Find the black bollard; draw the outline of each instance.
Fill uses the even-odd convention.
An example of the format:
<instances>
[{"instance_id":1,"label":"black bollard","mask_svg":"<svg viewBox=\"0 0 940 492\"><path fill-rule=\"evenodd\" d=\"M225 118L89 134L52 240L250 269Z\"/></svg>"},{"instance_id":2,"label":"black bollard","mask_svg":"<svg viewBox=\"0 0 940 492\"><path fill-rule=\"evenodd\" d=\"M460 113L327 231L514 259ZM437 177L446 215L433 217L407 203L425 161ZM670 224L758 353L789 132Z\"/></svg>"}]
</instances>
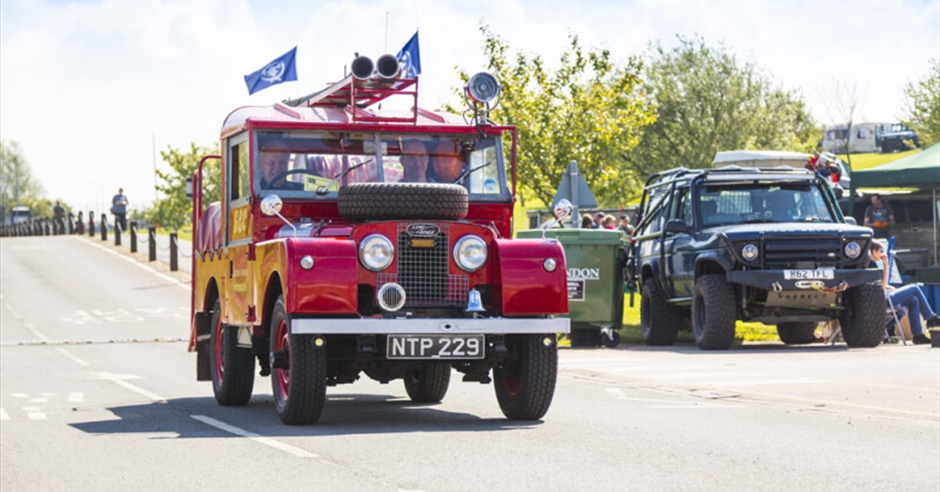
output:
<instances>
[{"instance_id":1,"label":"black bollard","mask_svg":"<svg viewBox=\"0 0 940 492\"><path fill-rule=\"evenodd\" d=\"M71 236L74 232L74 214L70 212L69 213L67 219L68 220L67 225L67 234Z\"/></svg>"},{"instance_id":2,"label":"black bollard","mask_svg":"<svg viewBox=\"0 0 940 492\"><path fill-rule=\"evenodd\" d=\"M115 216L114 226L115 242L115 246L122 246L122 232L119 220Z\"/></svg>"},{"instance_id":3,"label":"black bollard","mask_svg":"<svg viewBox=\"0 0 940 492\"><path fill-rule=\"evenodd\" d=\"M107 240L107 230L108 232L107 223L107 219L106 214L102 213L100 222L101 238L102 242Z\"/></svg>"},{"instance_id":4,"label":"black bollard","mask_svg":"<svg viewBox=\"0 0 940 492\"><path fill-rule=\"evenodd\" d=\"M178 255L177 236L177 232L170 232L170 244L169 248L170 252L170 271L178 271Z\"/></svg>"},{"instance_id":5,"label":"black bollard","mask_svg":"<svg viewBox=\"0 0 940 492\"><path fill-rule=\"evenodd\" d=\"M129 228L130 228L130 253L137 253L137 226L136 221L131 221Z\"/></svg>"},{"instance_id":6,"label":"black bollard","mask_svg":"<svg viewBox=\"0 0 940 492\"><path fill-rule=\"evenodd\" d=\"M152 262L152 261L156 261L156 241L155 237L156 231L155 227L148 227L148 247L149 251L148 260Z\"/></svg>"},{"instance_id":7,"label":"black bollard","mask_svg":"<svg viewBox=\"0 0 940 492\"><path fill-rule=\"evenodd\" d=\"M76 226L76 233L82 235L84 235L85 229L83 214L80 210L77 215Z\"/></svg>"},{"instance_id":8,"label":"black bollard","mask_svg":"<svg viewBox=\"0 0 940 492\"><path fill-rule=\"evenodd\" d=\"M89 237L94 237L95 233L95 226L93 216L94 218L94 213L93 211L89 211L89 215L88 228Z\"/></svg>"}]
</instances>

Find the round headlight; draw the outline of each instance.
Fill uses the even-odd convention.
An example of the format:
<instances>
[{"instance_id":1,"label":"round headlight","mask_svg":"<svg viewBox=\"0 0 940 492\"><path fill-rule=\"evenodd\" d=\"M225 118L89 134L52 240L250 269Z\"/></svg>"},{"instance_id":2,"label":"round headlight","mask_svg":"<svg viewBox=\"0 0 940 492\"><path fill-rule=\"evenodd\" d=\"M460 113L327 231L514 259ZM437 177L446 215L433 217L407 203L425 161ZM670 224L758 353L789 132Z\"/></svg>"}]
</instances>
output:
<instances>
[{"instance_id":1,"label":"round headlight","mask_svg":"<svg viewBox=\"0 0 940 492\"><path fill-rule=\"evenodd\" d=\"M759 250L757 246L753 244L747 244L741 249L741 254L744 259L748 261L753 261L757 259L759 252Z\"/></svg>"},{"instance_id":2,"label":"round headlight","mask_svg":"<svg viewBox=\"0 0 940 492\"><path fill-rule=\"evenodd\" d=\"M391 264L394 257L394 248L389 239L379 234L373 234L365 238L360 245L359 250L359 254L360 260L365 267L373 271L380 271L385 269Z\"/></svg>"},{"instance_id":3,"label":"round headlight","mask_svg":"<svg viewBox=\"0 0 940 492\"><path fill-rule=\"evenodd\" d=\"M554 272L557 267L557 262L552 258L548 258L543 261L543 267L545 271L550 272Z\"/></svg>"},{"instance_id":4,"label":"round headlight","mask_svg":"<svg viewBox=\"0 0 940 492\"><path fill-rule=\"evenodd\" d=\"M859 257L861 253L861 246L856 242L850 242L845 245L844 251L847 257L851 259L855 259Z\"/></svg>"},{"instance_id":5,"label":"round headlight","mask_svg":"<svg viewBox=\"0 0 940 492\"><path fill-rule=\"evenodd\" d=\"M456 243L453 253L455 260L459 267L468 272L473 272L478 270L485 264L487 257L487 247L483 239L477 236L470 235L462 238Z\"/></svg>"}]
</instances>

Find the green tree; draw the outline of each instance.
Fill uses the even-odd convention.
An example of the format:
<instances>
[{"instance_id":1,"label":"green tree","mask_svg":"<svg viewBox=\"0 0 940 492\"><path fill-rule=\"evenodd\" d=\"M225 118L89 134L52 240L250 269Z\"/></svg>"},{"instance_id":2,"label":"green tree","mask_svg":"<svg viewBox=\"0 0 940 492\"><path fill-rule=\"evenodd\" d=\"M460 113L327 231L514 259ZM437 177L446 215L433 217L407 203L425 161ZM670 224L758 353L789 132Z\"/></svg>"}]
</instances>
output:
<instances>
[{"instance_id":1,"label":"green tree","mask_svg":"<svg viewBox=\"0 0 940 492\"><path fill-rule=\"evenodd\" d=\"M31 167L23 155L18 143L14 141L6 142L0 141L0 217L5 221L10 218L11 209L18 204L29 207L34 217L50 217L52 209L49 200L45 199L42 185L32 174Z\"/></svg>"},{"instance_id":2,"label":"green tree","mask_svg":"<svg viewBox=\"0 0 940 492\"><path fill-rule=\"evenodd\" d=\"M679 46L667 50L658 42L651 45L650 63L645 75L645 86L656 105L657 119L653 124L645 128L640 146L625 155L631 169L641 176L676 167L709 168L717 151L745 149L768 149L812 152L822 138L822 129L817 126L800 95L777 88L750 62L741 63L725 47L710 48L698 37L690 39L679 36Z\"/></svg>"},{"instance_id":3,"label":"green tree","mask_svg":"<svg viewBox=\"0 0 940 492\"><path fill-rule=\"evenodd\" d=\"M612 63L609 50L583 49L576 35L570 35L569 49L560 57L560 67L553 71L548 69L540 56L518 52L510 59L509 48L505 41L490 31L488 26L480 26L489 69L502 85L503 91L500 103L491 116L494 121L519 127L518 172L520 185L549 205L570 161L576 161L585 180L601 204L612 205L620 201L620 190L635 180L632 174L623 172L620 157L639 143L640 129L654 121L652 109L640 89L641 60L633 56L622 68ZM460 78L465 82L469 79L469 74L459 69Z\"/></svg>"},{"instance_id":4,"label":"green tree","mask_svg":"<svg viewBox=\"0 0 940 492\"><path fill-rule=\"evenodd\" d=\"M904 92L907 99L907 114L905 124L912 129L917 132L921 146L925 148L929 147L940 140L940 59L935 58L930 60L929 73L922 79L916 83L909 83L905 88Z\"/></svg>"},{"instance_id":5,"label":"green tree","mask_svg":"<svg viewBox=\"0 0 940 492\"><path fill-rule=\"evenodd\" d=\"M182 226L191 222L192 215L192 200L186 196L186 180L196 172L199 162L205 155L218 154L218 146L210 147L200 147L191 142L189 152L183 152L168 146L166 151L161 151L161 159L169 166L169 170L157 170L158 183L155 188L164 196L155 201L154 205L144 213L145 220L153 224L158 224L165 228L177 230ZM203 190L204 204L220 199L220 168L218 160L208 160L204 166L204 177Z\"/></svg>"}]
</instances>

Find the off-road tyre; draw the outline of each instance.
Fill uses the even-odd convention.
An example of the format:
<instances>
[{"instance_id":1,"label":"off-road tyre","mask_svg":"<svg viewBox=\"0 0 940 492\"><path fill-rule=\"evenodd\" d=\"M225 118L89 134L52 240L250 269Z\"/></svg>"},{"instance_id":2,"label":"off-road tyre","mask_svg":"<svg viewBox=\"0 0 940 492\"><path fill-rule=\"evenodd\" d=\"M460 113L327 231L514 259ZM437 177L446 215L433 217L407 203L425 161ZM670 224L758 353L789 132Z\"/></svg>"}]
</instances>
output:
<instances>
[{"instance_id":1,"label":"off-road tyre","mask_svg":"<svg viewBox=\"0 0 940 492\"><path fill-rule=\"evenodd\" d=\"M884 291L880 285L876 283L859 285L846 291L843 295L845 309L840 318L840 324L842 328L842 336L848 346L853 347L875 347L881 344L884 338L887 319L886 303Z\"/></svg>"},{"instance_id":2,"label":"off-road tyre","mask_svg":"<svg viewBox=\"0 0 940 492\"><path fill-rule=\"evenodd\" d=\"M777 332L780 339L784 344L791 345L808 344L816 341L816 337L815 332L817 324L814 322L797 322L795 323L779 323L777 326Z\"/></svg>"},{"instance_id":3,"label":"off-road tyre","mask_svg":"<svg viewBox=\"0 0 940 492\"><path fill-rule=\"evenodd\" d=\"M221 406L239 406L247 404L251 396L254 380L255 359L248 348L237 347L238 328L234 327L228 327L221 322L221 303L217 299L212 314L210 329L209 356L210 378L213 384L214 397Z\"/></svg>"},{"instance_id":4,"label":"off-road tyre","mask_svg":"<svg viewBox=\"0 0 940 492\"><path fill-rule=\"evenodd\" d=\"M438 220L460 220L466 218L468 211L468 192L463 186L449 184L423 183L352 183L340 188L338 195L338 213L345 218L355 220L411 220L415 219Z\"/></svg>"},{"instance_id":5,"label":"off-road tyre","mask_svg":"<svg viewBox=\"0 0 940 492\"><path fill-rule=\"evenodd\" d=\"M654 278L650 277L645 280L642 287L640 312L641 328L641 334L645 344L652 346L667 346L675 343L680 325L682 321L681 310L667 303L665 297Z\"/></svg>"},{"instance_id":6,"label":"off-road tyre","mask_svg":"<svg viewBox=\"0 0 940 492\"><path fill-rule=\"evenodd\" d=\"M736 314L734 293L731 285L727 283L723 275L715 274L707 274L699 277L695 282L693 289L692 314L692 327L695 340L699 348L703 350L725 350L730 348L734 341Z\"/></svg>"},{"instance_id":7,"label":"off-road tyre","mask_svg":"<svg viewBox=\"0 0 940 492\"><path fill-rule=\"evenodd\" d=\"M279 296L274 306L271 318L270 344L272 369L271 379L274 402L278 414L283 423L289 425L304 425L316 423L321 414L326 400L327 366L325 339L317 335L299 334L290 333L290 326L287 322L283 296ZM289 367L282 368L275 365L275 353L282 353L281 357L285 357ZM319 346L315 345L318 339L324 342Z\"/></svg>"},{"instance_id":8,"label":"off-road tyre","mask_svg":"<svg viewBox=\"0 0 940 492\"><path fill-rule=\"evenodd\" d=\"M502 412L509 420L537 420L543 417L550 407L554 393L557 375L558 354L555 334L528 334L524 335L507 335L505 341L508 351L501 364L493 369L495 393ZM548 340L548 345L542 342Z\"/></svg>"},{"instance_id":9,"label":"off-road tyre","mask_svg":"<svg viewBox=\"0 0 940 492\"><path fill-rule=\"evenodd\" d=\"M448 389L451 373L451 368L449 364L441 363L427 363L405 372L403 378L406 391L411 401L419 403L437 403L443 399Z\"/></svg>"}]
</instances>

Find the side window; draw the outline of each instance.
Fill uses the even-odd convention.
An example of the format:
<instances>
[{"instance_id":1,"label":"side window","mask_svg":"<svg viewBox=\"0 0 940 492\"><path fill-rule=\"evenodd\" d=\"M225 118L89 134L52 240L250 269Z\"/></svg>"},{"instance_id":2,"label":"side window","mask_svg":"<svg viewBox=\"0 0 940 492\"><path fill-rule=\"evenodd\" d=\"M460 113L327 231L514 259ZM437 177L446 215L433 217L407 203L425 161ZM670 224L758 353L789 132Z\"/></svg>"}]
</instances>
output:
<instances>
[{"instance_id":1,"label":"side window","mask_svg":"<svg viewBox=\"0 0 940 492\"><path fill-rule=\"evenodd\" d=\"M641 231L639 235L645 235L659 232L661 228L662 217L665 206L668 206L666 193L662 191L649 197L644 216L645 221L647 216L651 219L645 228Z\"/></svg>"},{"instance_id":2,"label":"side window","mask_svg":"<svg viewBox=\"0 0 940 492\"><path fill-rule=\"evenodd\" d=\"M241 200L248 200L250 187L248 141L243 138L241 142L232 142L229 148L230 167L229 192L229 199L234 202Z\"/></svg>"},{"instance_id":3,"label":"side window","mask_svg":"<svg viewBox=\"0 0 940 492\"><path fill-rule=\"evenodd\" d=\"M685 188L677 190L674 202L675 206L673 211L672 218L682 219L686 224L691 225L692 221L691 209L689 205L689 192L688 188Z\"/></svg>"}]
</instances>

